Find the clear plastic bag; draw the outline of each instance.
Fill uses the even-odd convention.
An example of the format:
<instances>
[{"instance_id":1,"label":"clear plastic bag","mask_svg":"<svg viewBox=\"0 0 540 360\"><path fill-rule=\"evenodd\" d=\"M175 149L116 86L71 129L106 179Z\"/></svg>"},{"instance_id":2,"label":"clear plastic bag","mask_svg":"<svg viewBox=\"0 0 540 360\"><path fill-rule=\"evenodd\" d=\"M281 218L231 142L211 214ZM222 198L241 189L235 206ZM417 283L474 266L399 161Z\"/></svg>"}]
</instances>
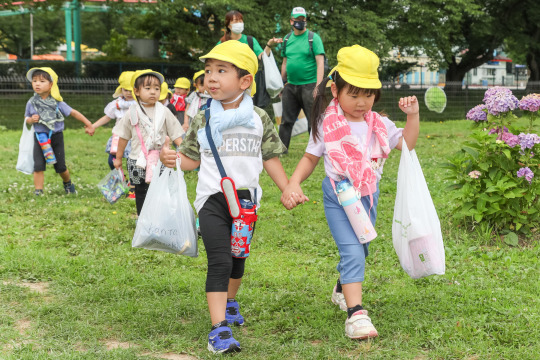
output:
<instances>
[{"instance_id":1,"label":"clear plastic bag","mask_svg":"<svg viewBox=\"0 0 540 360\"><path fill-rule=\"evenodd\" d=\"M156 171L150 184L142 210L138 220L131 247L162 251L176 254L180 254L194 257L198 257L197 236L195 218L194 213L187 196L187 189L183 174L180 168L180 163L177 159L177 170L166 168L161 174ZM156 166L161 169L161 161Z\"/></svg>"},{"instance_id":2,"label":"clear plastic bag","mask_svg":"<svg viewBox=\"0 0 540 360\"><path fill-rule=\"evenodd\" d=\"M108 202L111 204L115 203L130 190L127 184L124 179L123 171L117 169L113 169L99 182L97 186L100 191Z\"/></svg>"},{"instance_id":3,"label":"clear plastic bag","mask_svg":"<svg viewBox=\"0 0 540 360\"><path fill-rule=\"evenodd\" d=\"M266 90L270 97L273 98L277 97L280 94L284 87L284 85L280 70L278 68L272 52L270 52L270 56L266 55L266 52L263 52L262 59L264 67L265 82L266 86Z\"/></svg>"},{"instance_id":4,"label":"clear plastic bag","mask_svg":"<svg viewBox=\"0 0 540 360\"><path fill-rule=\"evenodd\" d=\"M413 278L419 278L435 274L441 275L445 273L445 255L440 223L415 151L409 151L403 138L401 158L398 171L397 188L392 229L393 244L401 265L405 272Z\"/></svg>"},{"instance_id":5,"label":"clear plastic bag","mask_svg":"<svg viewBox=\"0 0 540 360\"><path fill-rule=\"evenodd\" d=\"M22 173L30 175L34 172L34 161L33 157L34 139L34 127L31 125L29 130L25 120L24 119L23 125L23 129L19 144L19 149L18 158L16 166L16 169Z\"/></svg>"}]
</instances>

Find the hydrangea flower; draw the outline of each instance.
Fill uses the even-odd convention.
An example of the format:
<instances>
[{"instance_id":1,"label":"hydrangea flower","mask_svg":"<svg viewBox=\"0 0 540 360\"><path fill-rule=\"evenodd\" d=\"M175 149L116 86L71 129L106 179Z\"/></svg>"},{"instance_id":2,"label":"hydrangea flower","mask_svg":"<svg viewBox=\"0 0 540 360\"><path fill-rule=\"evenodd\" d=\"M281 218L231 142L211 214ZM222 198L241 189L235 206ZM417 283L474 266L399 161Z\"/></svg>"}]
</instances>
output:
<instances>
[{"instance_id":1,"label":"hydrangea flower","mask_svg":"<svg viewBox=\"0 0 540 360\"><path fill-rule=\"evenodd\" d=\"M503 87L494 87L485 92L484 101L487 107L488 113L495 116L506 112L511 111L517 108L519 102L517 98L512 94L511 90Z\"/></svg>"},{"instance_id":2,"label":"hydrangea flower","mask_svg":"<svg viewBox=\"0 0 540 360\"><path fill-rule=\"evenodd\" d=\"M470 110L469 111L466 116L467 119L472 120L476 122L481 121L486 121L487 119L487 113L483 110L487 108L485 104L481 104L474 107Z\"/></svg>"},{"instance_id":3,"label":"hydrangea flower","mask_svg":"<svg viewBox=\"0 0 540 360\"><path fill-rule=\"evenodd\" d=\"M504 141L509 147L513 148L520 143L519 136L513 134L509 132L504 132L502 135L502 141Z\"/></svg>"},{"instance_id":4,"label":"hydrangea flower","mask_svg":"<svg viewBox=\"0 0 540 360\"><path fill-rule=\"evenodd\" d=\"M530 134L520 133L519 138L519 142L522 150L529 149L531 149L535 144L539 144L540 142L540 137L536 134Z\"/></svg>"},{"instance_id":5,"label":"hydrangea flower","mask_svg":"<svg viewBox=\"0 0 540 360\"><path fill-rule=\"evenodd\" d=\"M534 176L534 174L529 167L521 167L517 172L517 176L518 178L525 177L526 180L530 183L531 183Z\"/></svg>"},{"instance_id":6,"label":"hydrangea flower","mask_svg":"<svg viewBox=\"0 0 540 360\"><path fill-rule=\"evenodd\" d=\"M475 179L479 178L479 177L481 174L481 172L477 170L473 170L475 171L471 171L468 175L472 178Z\"/></svg>"},{"instance_id":7,"label":"hydrangea flower","mask_svg":"<svg viewBox=\"0 0 540 360\"><path fill-rule=\"evenodd\" d=\"M519 102L519 108L522 110L530 111L532 112L536 112L540 110L540 94L530 94L528 95L523 97Z\"/></svg>"}]
</instances>

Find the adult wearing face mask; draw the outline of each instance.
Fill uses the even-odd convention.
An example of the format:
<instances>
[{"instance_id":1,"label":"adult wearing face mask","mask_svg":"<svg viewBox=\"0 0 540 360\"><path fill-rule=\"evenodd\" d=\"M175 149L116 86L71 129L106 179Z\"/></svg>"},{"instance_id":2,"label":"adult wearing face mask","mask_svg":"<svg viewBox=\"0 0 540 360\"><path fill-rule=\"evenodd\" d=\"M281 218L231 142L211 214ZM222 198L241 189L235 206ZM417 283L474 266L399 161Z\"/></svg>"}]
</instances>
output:
<instances>
[{"instance_id":1,"label":"adult wearing face mask","mask_svg":"<svg viewBox=\"0 0 540 360\"><path fill-rule=\"evenodd\" d=\"M282 46L282 54L283 60L281 72L285 86L282 95L282 104L283 108L282 121L279 131L279 136L284 144L289 147L292 130L301 109L303 110L308 121L308 131L310 131L311 110L314 99L314 91L317 85L323 80L324 72L324 46L319 35L306 29L307 17L305 9L301 7L296 7L292 9L290 23L294 30L284 38L284 46Z\"/></svg>"},{"instance_id":2,"label":"adult wearing face mask","mask_svg":"<svg viewBox=\"0 0 540 360\"><path fill-rule=\"evenodd\" d=\"M230 40L235 40L247 44L252 49L259 60L261 60L264 52L269 56L271 51L271 48L283 41L281 38L272 38L267 41L263 51L263 49L255 37L243 34L244 30L244 26L243 15L239 11L233 10L227 13L225 17L225 26L226 32L217 44ZM255 105L259 107L266 107L270 102L270 98L266 92L260 84L264 85L264 78L260 81L259 77L263 76L262 67L259 65L259 71L256 75L255 81L259 90L255 94L253 100Z\"/></svg>"}]
</instances>

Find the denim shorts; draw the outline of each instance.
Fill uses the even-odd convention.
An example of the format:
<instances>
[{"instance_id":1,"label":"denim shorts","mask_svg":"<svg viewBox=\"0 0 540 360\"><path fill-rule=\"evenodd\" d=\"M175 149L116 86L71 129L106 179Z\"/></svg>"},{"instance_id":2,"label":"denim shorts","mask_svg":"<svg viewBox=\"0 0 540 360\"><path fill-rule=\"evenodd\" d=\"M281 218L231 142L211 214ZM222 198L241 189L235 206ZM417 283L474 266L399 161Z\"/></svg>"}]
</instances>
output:
<instances>
[{"instance_id":1,"label":"denim shorts","mask_svg":"<svg viewBox=\"0 0 540 360\"><path fill-rule=\"evenodd\" d=\"M369 243L361 244L356 236L352 227L343 208L339 202L334 190L330 179L326 177L322 184L324 207L327 222L340 254L340 260L336 268L340 274L340 283L345 284L364 281L365 264L365 260L368 255L368 247ZM376 192L372 194L373 205L370 210L371 201L370 196L362 196L361 201L366 211L369 215L373 226L375 226L377 211L377 207L379 196L379 188L377 183L377 188Z\"/></svg>"}]
</instances>

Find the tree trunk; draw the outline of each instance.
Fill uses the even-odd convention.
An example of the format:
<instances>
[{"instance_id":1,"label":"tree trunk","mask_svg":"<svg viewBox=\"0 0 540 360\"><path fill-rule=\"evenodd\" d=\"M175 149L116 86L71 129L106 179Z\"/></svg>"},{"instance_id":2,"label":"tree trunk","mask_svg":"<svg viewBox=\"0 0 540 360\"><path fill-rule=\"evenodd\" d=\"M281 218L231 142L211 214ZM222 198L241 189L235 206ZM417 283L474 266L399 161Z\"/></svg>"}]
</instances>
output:
<instances>
[{"instance_id":1,"label":"tree trunk","mask_svg":"<svg viewBox=\"0 0 540 360\"><path fill-rule=\"evenodd\" d=\"M526 90L527 92L538 91L540 88L540 66L539 62L540 58L540 51L536 49L535 50L536 46L529 46L529 51L526 56L526 60L528 68L530 72L530 76L527 83ZM540 28L537 28L534 35L532 40L535 45L540 37Z\"/></svg>"},{"instance_id":2,"label":"tree trunk","mask_svg":"<svg viewBox=\"0 0 540 360\"><path fill-rule=\"evenodd\" d=\"M449 65L446 74L445 89L444 87L445 92L449 93L450 92L461 91L462 87L462 82L464 77L466 73L469 69L464 69L461 65L463 63L457 64L455 56L453 56L452 61Z\"/></svg>"}]
</instances>

